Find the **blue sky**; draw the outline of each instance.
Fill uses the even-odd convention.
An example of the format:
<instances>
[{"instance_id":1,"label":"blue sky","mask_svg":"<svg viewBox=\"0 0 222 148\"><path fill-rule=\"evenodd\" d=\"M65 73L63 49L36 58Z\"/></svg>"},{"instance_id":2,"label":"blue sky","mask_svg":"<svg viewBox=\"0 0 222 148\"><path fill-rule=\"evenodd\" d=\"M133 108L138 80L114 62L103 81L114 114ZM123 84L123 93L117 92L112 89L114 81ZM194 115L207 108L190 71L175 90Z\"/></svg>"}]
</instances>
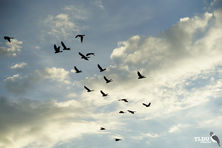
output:
<instances>
[{"instance_id":1,"label":"blue sky","mask_svg":"<svg viewBox=\"0 0 222 148\"><path fill-rule=\"evenodd\" d=\"M129 0L118 1L96 0L84 1L76 0L72 1L68 0L62 1L57 0L41 1L25 1L1 0L0 19L1 17L0 32L2 36L0 40L0 65L1 69L0 78L0 147L25 148L67 148L71 147L86 148L114 147L118 148L173 147L192 147L199 148L218 147L214 142L205 144L194 141L194 137L209 137L210 130L214 132L222 140L221 116L222 108L221 95L222 83L221 79L222 75L221 63L222 17L222 0L204 0L188 1L169 0L161 1L141 0L137 1ZM60 45L61 40L72 50L54 54L53 44ZM95 52L95 56L91 57L89 61L83 61L77 53ZM73 37L78 33L86 35L82 43ZM135 114L119 114L119 110L136 110ZM109 85L104 82L103 75L114 80ZM10 44L4 39L4 35L15 37ZM137 80L137 70L148 78ZM100 73L98 69L97 64L107 68L106 72ZM85 85L95 90L88 94L83 87ZM84 72L76 74L72 66L76 66ZM101 97L100 90L109 93L107 97ZM141 104L152 102L151 107L147 108ZM117 101L122 98L128 98L128 103ZM123 139L118 142L114 141L115 136ZM107 131L99 131L100 127L105 127Z\"/></svg>"}]
</instances>

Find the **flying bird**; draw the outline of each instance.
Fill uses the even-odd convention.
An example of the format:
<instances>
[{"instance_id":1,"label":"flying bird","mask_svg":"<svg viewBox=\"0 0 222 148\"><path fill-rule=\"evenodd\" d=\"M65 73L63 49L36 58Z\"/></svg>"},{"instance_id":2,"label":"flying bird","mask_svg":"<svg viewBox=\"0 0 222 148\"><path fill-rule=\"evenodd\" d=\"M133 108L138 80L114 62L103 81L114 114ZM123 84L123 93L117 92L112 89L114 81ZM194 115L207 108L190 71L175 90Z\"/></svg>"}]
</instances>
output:
<instances>
[{"instance_id":1,"label":"flying bird","mask_svg":"<svg viewBox=\"0 0 222 148\"><path fill-rule=\"evenodd\" d=\"M107 79L106 75L105 77L104 75L104 81L105 79L106 83L108 83L112 82L112 79Z\"/></svg>"},{"instance_id":2,"label":"flying bird","mask_svg":"<svg viewBox=\"0 0 222 148\"><path fill-rule=\"evenodd\" d=\"M87 53L86 56L89 57L91 55L95 56L95 53Z\"/></svg>"},{"instance_id":3,"label":"flying bird","mask_svg":"<svg viewBox=\"0 0 222 148\"><path fill-rule=\"evenodd\" d=\"M101 73L102 72L106 70L106 68L103 69L99 64L97 65Z\"/></svg>"},{"instance_id":4,"label":"flying bird","mask_svg":"<svg viewBox=\"0 0 222 148\"><path fill-rule=\"evenodd\" d=\"M55 43L54 46L55 53L64 52L60 50L60 46L57 47Z\"/></svg>"},{"instance_id":5,"label":"flying bird","mask_svg":"<svg viewBox=\"0 0 222 148\"><path fill-rule=\"evenodd\" d=\"M101 127L100 130L107 130L103 127Z\"/></svg>"},{"instance_id":6,"label":"flying bird","mask_svg":"<svg viewBox=\"0 0 222 148\"><path fill-rule=\"evenodd\" d=\"M67 48L63 41L61 41L61 45L63 46L63 50L70 50L70 48Z\"/></svg>"},{"instance_id":7,"label":"flying bird","mask_svg":"<svg viewBox=\"0 0 222 148\"><path fill-rule=\"evenodd\" d=\"M11 39L15 39L13 37L5 36L4 35L4 39L8 41L9 42L11 42Z\"/></svg>"},{"instance_id":8,"label":"flying bird","mask_svg":"<svg viewBox=\"0 0 222 148\"><path fill-rule=\"evenodd\" d=\"M76 72L77 73L81 73L83 71L79 70L75 65L74 68Z\"/></svg>"},{"instance_id":9,"label":"flying bird","mask_svg":"<svg viewBox=\"0 0 222 148\"><path fill-rule=\"evenodd\" d=\"M142 75L139 71L137 71L138 79L146 78L146 77Z\"/></svg>"},{"instance_id":10,"label":"flying bird","mask_svg":"<svg viewBox=\"0 0 222 148\"><path fill-rule=\"evenodd\" d=\"M101 89L100 91L101 93L103 97L109 96L108 95L108 93L104 93Z\"/></svg>"},{"instance_id":11,"label":"flying bird","mask_svg":"<svg viewBox=\"0 0 222 148\"><path fill-rule=\"evenodd\" d=\"M81 44L83 41L83 37L86 35L79 34L74 37L76 38L80 38Z\"/></svg>"},{"instance_id":12,"label":"flying bird","mask_svg":"<svg viewBox=\"0 0 222 148\"><path fill-rule=\"evenodd\" d=\"M123 139L117 138L115 138L115 141L119 141Z\"/></svg>"},{"instance_id":13,"label":"flying bird","mask_svg":"<svg viewBox=\"0 0 222 148\"><path fill-rule=\"evenodd\" d=\"M79 51L79 55L80 55L82 59L87 60L88 60L89 57L87 57L80 52Z\"/></svg>"},{"instance_id":14,"label":"flying bird","mask_svg":"<svg viewBox=\"0 0 222 148\"><path fill-rule=\"evenodd\" d=\"M84 86L84 88L88 91L86 92L90 92L95 91L90 89L88 87Z\"/></svg>"},{"instance_id":15,"label":"flying bird","mask_svg":"<svg viewBox=\"0 0 222 148\"><path fill-rule=\"evenodd\" d=\"M120 114L126 113L123 111L119 111Z\"/></svg>"},{"instance_id":16,"label":"flying bird","mask_svg":"<svg viewBox=\"0 0 222 148\"><path fill-rule=\"evenodd\" d=\"M134 114L136 111L127 110L129 113Z\"/></svg>"},{"instance_id":17,"label":"flying bird","mask_svg":"<svg viewBox=\"0 0 222 148\"><path fill-rule=\"evenodd\" d=\"M147 104L143 103L142 104L147 107L150 107L151 103L151 102Z\"/></svg>"},{"instance_id":18,"label":"flying bird","mask_svg":"<svg viewBox=\"0 0 222 148\"><path fill-rule=\"evenodd\" d=\"M212 139L213 140L216 142L217 142L217 143L220 147L220 141L218 137L212 132L210 132L210 136Z\"/></svg>"},{"instance_id":19,"label":"flying bird","mask_svg":"<svg viewBox=\"0 0 222 148\"><path fill-rule=\"evenodd\" d=\"M126 99L120 99L117 101L121 101L128 102L128 100Z\"/></svg>"}]
</instances>

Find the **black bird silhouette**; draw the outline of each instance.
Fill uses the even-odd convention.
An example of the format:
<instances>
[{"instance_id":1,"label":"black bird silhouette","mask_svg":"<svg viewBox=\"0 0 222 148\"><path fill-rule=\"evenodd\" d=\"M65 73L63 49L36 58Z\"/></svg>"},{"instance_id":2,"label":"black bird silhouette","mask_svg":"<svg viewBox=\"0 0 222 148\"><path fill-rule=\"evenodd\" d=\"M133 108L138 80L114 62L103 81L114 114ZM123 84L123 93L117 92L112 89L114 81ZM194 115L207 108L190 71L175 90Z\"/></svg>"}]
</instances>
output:
<instances>
[{"instance_id":1,"label":"black bird silhouette","mask_svg":"<svg viewBox=\"0 0 222 148\"><path fill-rule=\"evenodd\" d=\"M86 35L79 34L74 37L77 38L79 37L82 44L83 40L83 37Z\"/></svg>"},{"instance_id":2,"label":"black bird silhouette","mask_svg":"<svg viewBox=\"0 0 222 148\"><path fill-rule=\"evenodd\" d=\"M136 111L127 110L129 113L134 114Z\"/></svg>"},{"instance_id":3,"label":"black bird silhouette","mask_svg":"<svg viewBox=\"0 0 222 148\"><path fill-rule=\"evenodd\" d=\"M70 50L70 48L67 48L63 41L61 41L61 45L63 46L63 50Z\"/></svg>"},{"instance_id":4,"label":"black bird silhouette","mask_svg":"<svg viewBox=\"0 0 222 148\"><path fill-rule=\"evenodd\" d=\"M106 75L105 77L104 75L104 81L105 79L106 83L108 83L112 82L112 79L107 79Z\"/></svg>"},{"instance_id":5,"label":"black bird silhouette","mask_svg":"<svg viewBox=\"0 0 222 148\"><path fill-rule=\"evenodd\" d=\"M82 59L87 60L88 60L88 57L87 57L80 52L79 51L79 55L80 55Z\"/></svg>"},{"instance_id":6,"label":"black bird silhouette","mask_svg":"<svg viewBox=\"0 0 222 148\"><path fill-rule=\"evenodd\" d=\"M142 104L147 107L150 107L151 103L151 102L147 104L143 103Z\"/></svg>"},{"instance_id":7,"label":"black bird silhouette","mask_svg":"<svg viewBox=\"0 0 222 148\"><path fill-rule=\"evenodd\" d=\"M76 72L77 73L81 73L83 71L79 70L75 65L74 68Z\"/></svg>"},{"instance_id":8,"label":"black bird silhouette","mask_svg":"<svg viewBox=\"0 0 222 148\"><path fill-rule=\"evenodd\" d=\"M15 39L13 37L5 36L4 35L4 39L8 41L9 42L11 42L11 39Z\"/></svg>"},{"instance_id":9,"label":"black bird silhouette","mask_svg":"<svg viewBox=\"0 0 222 148\"><path fill-rule=\"evenodd\" d=\"M88 91L86 92L90 92L95 91L90 89L88 87L84 86L84 88Z\"/></svg>"},{"instance_id":10,"label":"black bird silhouette","mask_svg":"<svg viewBox=\"0 0 222 148\"><path fill-rule=\"evenodd\" d=\"M128 102L128 100L126 99L120 99L117 101L121 101Z\"/></svg>"},{"instance_id":11,"label":"black bird silhouette","mask_svg":"<svg viewBox=\"0 0 222 148\"><path fill-rule=\"evenodd\" d=\"M146 77L142 75L139 71L137 71L138 79L146 78Z\"/></svg>"},{"instance_id":12,"label":"black bird silhouette","mask_svg":"<svg viewBox=\"0 0 222 148\"><path fill-rule=\"evenodd\" d=\"M100 130L107 130L103 127L101 127Z\"/></svg>"},{"instance_id":13,"label":"black bird silhouette","mask_svg":"<svg viewBox=\"0 0 222 148\"><path fill-rule=\"evenodd\" d=\"M108 93L104 93L101 89L100 91L101 93L103 97L109 96L108 95Z\"/></svg>"},{"instance_id":14,"label":"black bird silhouette","mask_svg":"<svg viewBox=\"0 0 222 148\"><path fill-rule=\"evenodd\" d=\"M95 53L87 53L86 56L89 57L91 55L95 56Z\"/></svg>"},{"instance_id":15,"label":"black bird silhouette","mask_svg":"<svg viewBox=\"0 0 222 148\"><path fill-rule=\"evenodd\" d=\"M60 50L60 46L57 47L55 43L54 46L55 53L64 52Z\"/></svg>"},{"instance_id":16,"label":"black bird silhouette","mask_svg":"<svg viewBox=\"0 0 222 148\"><path fill-rule=\"evenodd\" d=\"M124 114L122 113L126 113L123 111L119 111L119 113Z\"/></svg>"},{"instance_id":17,"label":"black bird silhouette","mask_svg":"<svg viewBox=\"0 0 222 148\"><path fill-rule=\"evenodd\" d=\"M106 70L106 68L103 69L99 64L97 65L101 73L102 72Z\"/></svg>"},{"instance_id":18,"label":"black bird silhouette","mask_svg":"<svg viewBox=\"0 0 222 148\"><path fill-rule=\"evenodd\" d=\"M115 141L119 141L123 139L117 138L115 138Z\"/></svg>"}]
</instances>

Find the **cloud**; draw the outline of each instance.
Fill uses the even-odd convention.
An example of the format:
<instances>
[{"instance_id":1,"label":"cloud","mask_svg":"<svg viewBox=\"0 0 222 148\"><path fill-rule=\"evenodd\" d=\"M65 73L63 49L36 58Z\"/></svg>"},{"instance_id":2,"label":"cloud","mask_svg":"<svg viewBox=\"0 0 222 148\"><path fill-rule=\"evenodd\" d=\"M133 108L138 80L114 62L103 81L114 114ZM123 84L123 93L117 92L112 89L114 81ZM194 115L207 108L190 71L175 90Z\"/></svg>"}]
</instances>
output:
<instances>
[{"instance_id":1,"label":"cloud","mask_svg":"<svg viewBox=\"0 0 222 148\"><path fill-rule=\"evenodd\" d=\"M9 43L10 42L6 42L7 47L2 46L1 48L0 46L0 56L17 56L18 53L22 51L21 50L23 42L21 41L19 41L15 39L14 39Z\"/></svg>"},{"instance_id":2,"label":"cloud","mask_svg":"<svg viewBox=\"0 0 222 148\"><path fill-rule=\"evenodd\" d=\"M52 68L45 68L41 70L36 70L32 73L28 75L23 76L23 77L18 74L8 77L5 80L5 86L8 91L14 94L25 94L26 92L34 87L38 84L43 83L43 80L49 80L62 84L71 84L69 76L69 72L62 68L50 67Z\"/></svg>"},{"instance_id":3,"label":"cloud","mask_svg":"<svg viewBox=\"0 0 222 148\"><path fill-rule=\"evenodd\" d=\"M79 137L85 133L97 133L96 125L94 122L85 120L83 119L91 115L84 110L84 105L79 102L73 100L64 102L48 101L41 102L39 101L34 101L25 99L21 99L17 101L12 101L11 99L0 96L0 131L1 129L0 138L0 147L11 147L15 148L28 147L52 147L57 144L58 141L63 142L73 138Z\"/></svg>"},{"instance_id":4,"label":"cloud","mask_svg":"<svg viewBox=\"0 0 222 148\"><path fill-rule=\"evenodd\" d=\"M46 79L50 79L53 80L67 84L70 84L69 77L69 71L64 70L66 69L53 67L51 68L46 68L41 72L40 72L42 76Z\"/></svg>"},{"instance_id":5,"label":"cloud","mask_svg":"<svg viewBox=\"0 0 222 148\"><path fill-rule=\"evenodd\" d=\"M55 16L51 15L49 15L48 18L44 21L50 29L50 32L49 30L48 34L53 35L54 35L58 38L60 36L64 36L62 37L68 36L66 35L70 33L70 31L79 32L80 29L79 28L75 23L71 21L69 15L67 14L62 13Z\"/></svg>"},{"instance_id":6,"label":"cloud","mask_svg":"<svg viewBox=\"0 0 222 148\"><path fill-rule=\"evenodd\" d=\"M219 80L211 81L217 71L214 69L221 65L221 47L222 31L220 27L222 22L221 19L222 15L221 10L217 10L212 14L207 12L199 16L181 18L177 23L156 37L151 36L147 37L142 37L138 35L132 36L126 41L121 41L113 51L110 57L113 64L110 65L105 75L113 79L113 82L107 85L102 81L98 81L103 77L99 76L93 77L84 80L83 83L88 85L96 91L103 90L110 94L107 99L98 100L97 98L102 96L98 93L91 93L89 98L83 91L82 99L91 100L92 104L99 106L110 104L115 101L121 98L128 98L129 102L127 106L120 104L121 110L134 109L140 114L141 120L150 120L154 118L164 116L166 117L175 112L188 109L205 103L209 101L211 97L217 95L216 90L220 89L220 86L215 85ZM147 108L142 108L140 104L144 102L153 102L149 111L150 116L147 117ZM141 71L147 78L142 80L137 80L137 70Z\"/></svg>"},{"instance_id":7,"label":"cloud","mask_svg":"<svg viewBox=\"0 0 222 148\"><path fill-rule=\"evenodd\" d=\"M177 132L183 127L185 127L183 125L179 124L172 126L168 131L169 133L173 133Z\"/></svg>"},{"instance_id":8,"label":"cloud","mask_svg":"<svg viewBox=\"0 0 222 148\"><path fill-rule=\"evenodd\" d=\"M102 9L104 9L104 6L102 0L95 0L95 2L94 2L96 6Z\"/></svg>"},{"instance_id":9,"label":"cloud","mask_svg":"<svg viewBox=\"0 0 222 148\"><path fill-rule=\"evenodd\" d=\"M86 25L83 25L81 22L86 20L87 19L89 14L86 10L85 8L79 7L73 5L69 5L64 7L62 13L60 13L56 15L48 15L48 16L44 21L44 25L49 28L48 34L51 35L55 36L57 38L68 38L68 36L73 36L73 31L74 33L78 33L80 32L86 28Z\"/></svg>"},{"instance_id":10,"label":"cloud","mask_svg":"<svg viewBox=\"0 0 222 148\"><path fill-rule=\"evenodd\" d=\"M20 69L24 69L25 66L27 66L27 63L23 62L21 63L19 63L12 66L9 68L16 70Z\"/></svg>"}]
</instances>

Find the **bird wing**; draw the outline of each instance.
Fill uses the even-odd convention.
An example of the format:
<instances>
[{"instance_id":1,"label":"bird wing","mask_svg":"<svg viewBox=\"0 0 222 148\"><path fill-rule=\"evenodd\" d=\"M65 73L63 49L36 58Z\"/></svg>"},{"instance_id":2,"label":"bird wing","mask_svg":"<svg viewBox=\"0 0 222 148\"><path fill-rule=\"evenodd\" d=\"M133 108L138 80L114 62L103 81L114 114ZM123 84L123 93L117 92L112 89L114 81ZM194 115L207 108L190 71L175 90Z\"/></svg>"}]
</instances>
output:
<instances>
[{"instance_id":1,"label":"bird wing","mask_svg":"<svg viewBox=\"0 0 222 148\"><path fill-rule=\"evenodd\" d=\"M75 65L74 68L76 71L80 71L79 70Z\"/></svg>"},{"instance_id":2,"label":"bird wing","mask_svg":"<svg viewBox=\"0 0 222 148\"><path fill-rule=\"evenodd\" d=\"M80 36L80 39L82 43L83 41L83 36Z\"/></svg>"},{"instance_id":3,"label":"bird wing","mask_svg":"<svg viewBox=\"0 0 222 148\"><path fill-rule=\"evenodd\" d=\"M106 95L105 94L102 90L100 91L102 95Z\"/></svg>"},{"instance_id":4,"label":"bird wing","mask_svg":"<svg viewBox=\"0 0 222 148\"><path fill-rule=\"evenodd\" d=\"M147 106L147 104L143 103L141 103L145 106Z\"/></svg>"},{"instance_id":5,"label":"bird wing","mask_svg":"<svg viewBox=\"0 0 222 148\"><path fill-rule=\"evenodd\" d=\"M54 49L56 53L58 50L57 46L54 44Z\"/></svg>"},{"instance_id":6,"label":"bird wing","mask_svg":"<svg viewBox=\"0 0 222 148\"><path fill-rule=\"evenodd\" d=\"M64 43L62 42L64 41L61 41L61 45L62 45L65 50L66 48L66 47Z\"/></svg>"},{"instance_id":7,"label":"bird wing","mask_svg":"<svg viewBox=\"0 0 222 148\"><path fill-rule=\"evenodd\" d=\"M105 76L104 77L105 81L109 81Z\"/></svg>"},{"instance_id":8,"label":"bird wing","mask_svg":"<svg viewBox=\"0 0 222 148\"><path fill-rule=\"evenodd\" d=\"M142 77L141 73L138 71L137 73L139 77Z\"/></svg>"},{"instance_id":9,"label":"bird wing","mask_svg":"<svg viewBox=\"0 0 222 148\"><path fill-rule=\"evenodd\" d=\"M87 53L86 56L93 55L95 54L93 53Z\"/></svg>"},{"instance_id":10,"label":"bird wing","mask_svg":"<svg viewBox=\"0 0 222 148\"><path fill-rule=\"evenodd\" d=\"M85 57L80 51L79 54L81 57Z\"/></svg>"},{"instance_id":11,"label":"bird wing","mask_svg":"<svg viewBox=\"0 0 222 148\"><path fill-rule=\"evenodd\" d=\"M89 91L91 90L87 87L85 86L84 86L85 89Z\"/></svg>"},{"instance_id":12,"label":"bird wing","mask_svg":"<svg viewBox=\"0 0 222 148\"><path fill-rule=\"evenodd\" d=\"M102 69L102 68L98 63L98 67L101 71Z\"/></svg>"},{"instance_id":13,"label":"bird wing","mask_svg":"<svg viewBox=\"0 0 222 148\"><path fill-rule=\"evenodd\" d=\"M79 36L80 35L76 35L75 38L78 38Z\"/></svg>"}]
</instances>

